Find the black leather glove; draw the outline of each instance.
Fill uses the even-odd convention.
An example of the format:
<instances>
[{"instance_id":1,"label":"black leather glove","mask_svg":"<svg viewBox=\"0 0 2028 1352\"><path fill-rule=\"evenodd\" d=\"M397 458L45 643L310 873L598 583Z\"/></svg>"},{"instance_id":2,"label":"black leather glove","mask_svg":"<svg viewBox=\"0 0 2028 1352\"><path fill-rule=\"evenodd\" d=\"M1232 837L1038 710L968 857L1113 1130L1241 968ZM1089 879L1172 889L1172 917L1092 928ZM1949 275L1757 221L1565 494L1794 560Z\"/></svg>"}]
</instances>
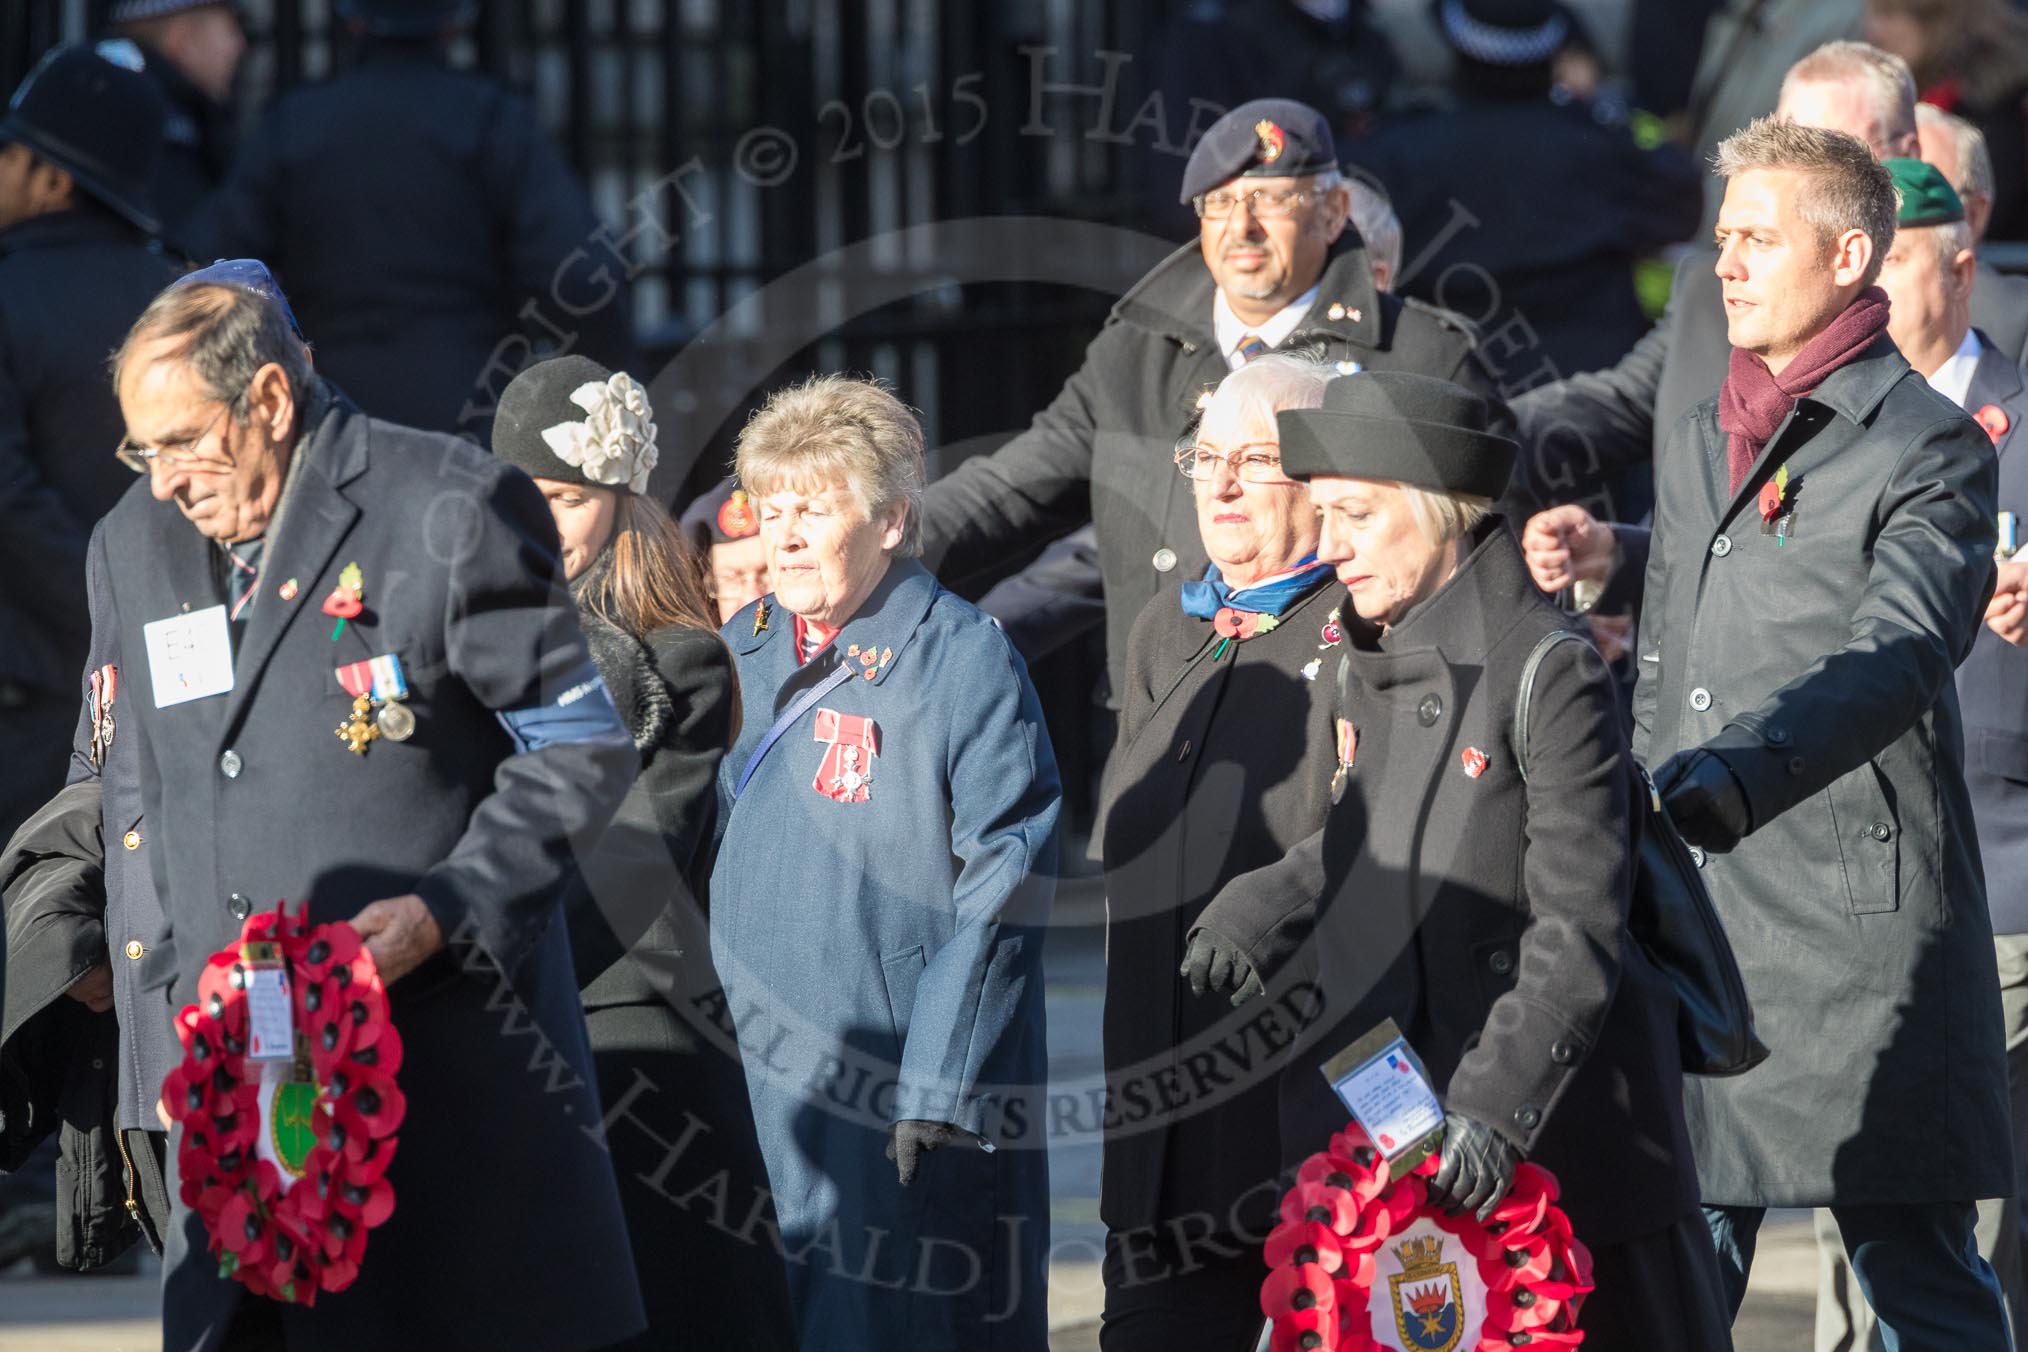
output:
<instances>
[{"instance_id":1,"label":"black leather glove","mask_svg":"<svg viewBox=\"0 0 2028 1352\"><path fill-rule=\"evenodd\" d=\"M1429 1200L1453 1215L1469 1211L1482 1223L1486 1223L1510 1189L1521 1156L1519 1151L1494 1129L1464 1115L1447 1112L1439 1172L1428 1182Z\"/></svg>"},{"instance_id":2,"label":"black leather glove","mask_svg":"<svg viewBox=\"0 0 2028 1352\"><path fill-rule=\"evenodd\" d=\"M1693 748L1673 755L1653 778L1665 808L1685 842L1716 852L1727 852L1752 830L1751 812L1744 790L1723 758L1703 748Z\"/></svg>"},{"instance_id":3,"label":"black leather glove","mask_svg":"<svg viewBox=\"0 0 2028 1352\"><path fill-rule=\"evenodd\" d=\"M1265 992L1264 986L1250 959L1240 946L1215 929L1200 926L1191 933L1179 975L1188 981L1194 995L1201 997L1213 991L1231 991L1230 1003L1236 1007Z\"/></svg>"},{"instance_id":4,"label":"black leather glove","mask_svg":"<svg viewBox=\"0 0 2028 1352\"><path fill-rule=\"evenodd\" d=\"M904 1186L911 1184L917 1173L920 1156L938 1148L960 1142L977 1145L981 1138L950 1123L910 1119L894 1123L890 1129L890 1138L885 1151L886 1157L897 1164L899 1182Z\"/></svg>"}]
</instances>

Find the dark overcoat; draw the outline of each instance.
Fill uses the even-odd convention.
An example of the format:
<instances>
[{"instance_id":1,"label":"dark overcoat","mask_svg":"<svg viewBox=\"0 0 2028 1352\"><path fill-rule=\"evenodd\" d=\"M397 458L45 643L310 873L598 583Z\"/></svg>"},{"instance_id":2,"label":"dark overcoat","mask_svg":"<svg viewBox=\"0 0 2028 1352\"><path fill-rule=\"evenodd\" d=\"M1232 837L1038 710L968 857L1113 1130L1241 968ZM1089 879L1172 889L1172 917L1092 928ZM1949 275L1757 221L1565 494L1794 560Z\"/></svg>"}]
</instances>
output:
<instances>
[{"instance_id":1,"label":"dark overcoat","mask_svg":"<svg viewBox=\"0 0 2028 1352\"><path fill-rule=\"evenodd\" d=\"M552 1349L597 1348L635 1331L642 1320L609 1158L593 1125L601 1118L567 938L556 916L578 843L591 841L621 799L637 758L596 676L561 582L554 527L540 494L523 474L459 441L378 422L307 391L291 491L235 644L229 693L156 707L144 625L223 602L217 548L139 483L97 536L112 599L107 618L129 692L121 735L138 737L144 817L155 825L150 860L168 924L143 970L170 987L171 1008L193 999L197 973L211 954L236 940L245 915L281 900L306 903L312 923L349 919L371 901L414 893L424 898L449 947L391 986L391 1017L404 1036L407 1111L391 1171L398 1208L372 1237L355 1286L282 1315L291 1349L422 1348L461 1343ZM199 1218L178 1202L164 1256L164 1345L179 1352L216 1347L243 1290L219 1274ZM413 737L352 754L333 732L352 709L335 668L389 652L401 658L416 724ZM337 632L321 605L350 563L361 571L366 609Z\"/></svg>"},{"instance_id":2,"label":"dark overcoat","mask_svg":"<svg viewBox=\"0 0 2028 1352\"><path fill-rule=\"evenodd\" d=\"M1956 684L1964 722L1965 771L1976 823L1993 929L1996 934L2028 934L2028 654L1981 624L1971 654L1957 670ZM2028 530L2028 454L2019 449L2028 442L2028 381L2011 356L1988 345L1982 351L1966 396L1966 410L1976 413L1990 405L2001 410L2005 419L1992 439L1998 460L1998 504Z\"/></svg>"},{"instance_id":3,"label":"dark overcoat","mask_svg":"<svg viewBox=\"0 0 2028 1352\"><path fill-rule=\"evenodd\" d=\"M954 586L1004 568L1009 559L1091 522L1096 525L1107 612L1108 673L1113 691L1121 690L1132 624L1164 580L1201 577L1206 563L1190 486L1171 460L1176 440L1196 418L1200 399L1230 372L1213 332L1215 285L1194 241L1157 266L1120 300L1077 371L1028 429L991 455L976 456L931 486L925 500L925 562ZM1315 347L1340 369L1402 370L1451 379L1482 393L1506 416L1493 382L1475 354L1473 332L1463 320L1432 307L1375 292L1366 252L1349 230L1320 278L1318 296L1299 327L1279 348Z\"/></svg>"},{"instance_id":4,"label":"dark overcoat","mask_svg":"<svg viewBox=\"0 0 2028 1352\"><path fill-rule=\"evenodd\" d=\"M724 1000L708 951L703 892L716 816L718 767L733 730L736 697L730 653L715 631L674 624L640 638L584 609L584 575L572 581L594 660L643 758L640 771L565 905L620 1196L649 1327L612 1352L654 1352L689 1341L729 1352L777 1352L795 1342L782 1255L758 1234L743 1236L700 1201L699 1188L751 1199L768 1188L737 1047L705 1012ZM708 1271L710 1282L681 1278Z\"/></svg>"},{"instance_id":5,"label":"dark overcoat","mask_svg":"<svg viewBox=\"0 0 2028 1352\"><path fill-rule=\"evenodd\" d=\"M721 837L710 889L712 949L746 1058L754 1116L790 1261L789 1279L805 1352L1036 1349L1046 1341L1047 1163L1039 1098L1047 1073L1040 942L1053 895L1059 784L1048 736L1028 673L1003 633L912 560L895 560L862 608L807 665L798 665L793 619L771 596L737 613L722 631L734 650L745 721L720 770ZM891 1121L944 1121L986 1139L991 1153L961 1141L929 1153L907 1190L884 1153ZM817 787L849 720L871 719L873 746L856 743L858 772L871 774L862 800L838 801ZM741 788L757 749L796 700L837 679L787 724Z\"/></svg>"},{"instance_id":6,"label":"dark overcoat","mask_svg":"<svg viewBox=\"0 0 2028 1352\"><path fill-rule=\"evenodd\" d=\"M1795 1206L1913 1203L2010 1195L2014 1180L1996 972L1964 766L1955 670L1972 649L1994 581L1996 460L1985 432L1915 373L1885 335L1795 405L1736 492L1728 490L1726 442L1711 398L1676 423L1658 465L1658 510L1646 574L1634 708L1636 754L1653 767L1682 749L1704 746L1721 755L1744 789L1753 829L1733 851L1705 856L1703 875L1732 941L1770 1058L1743 1077L1693 1080L1685 1097L1708 1203ZM1756 498L1781 467L1787 469L1787 530L1763 523Z\"/></svg>"},{"instance_id":7,"label":"dark overcoat","mask_svg":"<svg viewBox=\"0 0 2028 1352\"><path fill-rule=\"evenodd\" d=\"M1211 621L1184 613L1174 584L1163 587L1137 620L1131 642L1119 741L1107 773L1104 843L1108 911L1103 1053L1113 1101L1103 1159L1101 1216L1117 1232L1185 1216L1210 1216L1221 1233L1265 1234L1278 1199L1268 1184L1281 1169L1273 1048L1246 1029L1261 1009L1233 1009L1224 998L1196 998L1178 975L1187 933L1226 880L1274 861L1323 826L1332 764L1331 696L1342 639L1343 588L1327 572L1267 631L1220 653ZM1284 916L1229 914L1220 931L1250 951ZM1183 1107L1162 1104L1164 1083L1188 1087Z\"/></svg>"},{"instance_id":8,"label":"dark overcoat","mask_svg":"<svg viewBox=\"0 0 2028 1352\"><path fill-rule=\"evenodd\" d=\"M1393 1017L1422 1057L1448 1108L1484 1122L1558 1177L1576 1234L1594 1247L1664 1230L1696 1205L1697 1193L1684 1122L1674 1029L1675 995L1626 931L1639 793L1608 668L1587 643L1559 643L1537 673L1526 745L1528 781L1518 775L1513 716L1523 667L1541 637L1571 622L1534 588L1509 529L1496 517L1467 540L1473 548L1449 583L1375 641L1349 635L1337 710L1358 732L1353 767L1322 832L1280 864L1237 879L1222 896L1321 895L1314 937L1294 959L1319 987L1320 1017L1291 1051L1282 1094L1285 1159L1292 1164L1315 1152L1348 1115L1317 1066L1386 1017Z\"/></svg>"}]
</instances>

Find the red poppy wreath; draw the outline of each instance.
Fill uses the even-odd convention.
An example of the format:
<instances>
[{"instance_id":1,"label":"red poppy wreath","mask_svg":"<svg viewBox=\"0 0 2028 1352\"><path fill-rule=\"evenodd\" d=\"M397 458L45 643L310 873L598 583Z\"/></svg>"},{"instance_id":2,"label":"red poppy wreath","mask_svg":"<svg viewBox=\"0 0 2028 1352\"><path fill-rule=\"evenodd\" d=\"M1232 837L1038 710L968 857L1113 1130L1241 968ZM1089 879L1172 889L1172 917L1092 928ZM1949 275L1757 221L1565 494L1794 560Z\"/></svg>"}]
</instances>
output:
<instances>
[{"instance_id":1,"label":"red poppy wreath","mask_svg":"<svg viewBox=\"0 0 2028 1352\"><path fill-rule=\"evenodd\" d=\"M198 980L198 1003L182 1009L175 1023L186 1057L164 1082L164 1106L184 1127L178 1155L182 1199L203 1221L222 1272L258 1294L311 1307L319 1292L340 1292L356 1280L370 1230L387 1221L396 1202L387 1174L406 1104L396 1079L403 1053L377 970L357 931L343 921L314 927L278 908L247 918L239 944L212 955ZM258 983L288 1002L290 1044L278 1059L251 1060L249 1044L275 1031L271 1015L256 1015L249 993Z\"/></svg>"},{"instance_id":2,"label":"red poppy wreath","mask_svg":"<svg viewBox=\"0 0 2028 1352\"><path fill-rule=\"evenodd\" d=\"M1552 1173L1532 1164L1519 1165L1512 1189L1486 1224L1469 1214L1450 1216L1428 1203L1426 1180L1440 1167L1440 1155L1434 1155L1397 1180L1360 1125L1352 1123L1300 1167L1297 1185L1282 1198L1279 1223L1266 1239L1265 1258L1272 1271L1262 1288L1262 1310L1272 1322L1271 1352L1383 1352L1505 1352L1514 1347L1571 1348L1583 1342L1576 1320L1585 1295L1592 1290L1590 1254L1571 1232Z\"/></svg>"}]
</instances>

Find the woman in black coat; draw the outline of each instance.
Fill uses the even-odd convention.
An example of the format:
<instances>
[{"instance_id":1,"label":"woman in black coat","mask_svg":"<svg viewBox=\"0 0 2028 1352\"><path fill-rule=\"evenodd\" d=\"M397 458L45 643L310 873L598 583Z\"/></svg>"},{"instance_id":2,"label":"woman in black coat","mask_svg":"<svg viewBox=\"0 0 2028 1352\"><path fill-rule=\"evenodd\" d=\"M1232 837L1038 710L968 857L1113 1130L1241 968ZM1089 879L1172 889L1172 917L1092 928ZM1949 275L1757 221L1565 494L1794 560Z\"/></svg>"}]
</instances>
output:
<instances>
[{"instance_id":1,"label":"woman in black coat","mask_svg":"<svg viewBox=\"0 0 2028 1352\"><path fill-rule=\"evenodd\" d=\"M1370 372L1333 380L1320 408L1279 415L1284 470L1307 481L1320 516L1320 548L1366 626L1349 632L1338 681L1338 784L1323 833L1280 864L1236 880L1207 910L1203 924L1275 893L1321 896L1314 935L1293 964L1317 982L1323 1015L1292 1052L1282 1095L1285 1160L1302 1160L1344 1125L1348 1113L1316 1066L1391 1016L1423 1059L1446 1110L1443 1158L1431 1196L1486 1219L1526 1158L1555 1172L1574 1231L1596 1258L1596 1291L1582 1310L1587 1352L1727 1348L1728 1325L1684 1123L1673 992L1627 933L1641 785L1621 729L1612 676L1586 641L1548 646L1534 678L1526 728L1515 725L1522 674L1539 643L1571 624L1532 584L1508 527L1487 508L1507 482L1516 446L1488 432L1484 401L1447 381Z\"/></svg>"},{"instance_id":2,"label":"woman in black coat","mask_svg":"<svg viewBox=\"0 0 2028 1352\"><path fill-rule=\"evenodd\" d=\"M719 763L740 722L739 698L730 662L681 533L643 491L655 460L654 429L644 387L583 357L564 357L530 366L504 390L495 419L494 450L535 477L556 518L566 576L596 666L643 759L636 781L596 849L581 852L582 882L567 899L566 914L612 1155L649 1327L625 1348L714 1347L768 1352L794 1345L780 1255L769 1237L775 1226L737 1049L713 1020L723 997L710 961L704 910Z\"/></svg>"},{"instance_id":3,"label":"woman in black coat","mask_svg":"<svg viewBox=\"0 0 2028 1352\"><path fill-rule=\"evenodd\" d=\"M1269 863L1321 828L1329 803L1331 705L1326 664L1335 672L1344 592L1315 556L1316 521L1305 487L1280 473L1275 413L1319 403L1333 370L1320 361L1274 354L1258 358L1223 380L1176 459L1190 483L1209 566L1202 579L1160 590L1134 623L1118 747L1109 768L1102 833L1108 904L1104 1053L1113 1106L1107 1118L1100 1210L1108 1228L1104 1348L1245 1347L1260 1329L1261 1243L1275 1222L1280 1168L1273 1023L1259 1018L1288 992L1245 1010L1193 997L1180 977L1188 934L1207 901L1234 875ZM1216 935L1189 951L1202 986L1214 951L1239 961L1291 917L1230 915ZM1244 1068L1216 1049L1220 1041L1237 1046Z\"/></svg>"}]
</instances>

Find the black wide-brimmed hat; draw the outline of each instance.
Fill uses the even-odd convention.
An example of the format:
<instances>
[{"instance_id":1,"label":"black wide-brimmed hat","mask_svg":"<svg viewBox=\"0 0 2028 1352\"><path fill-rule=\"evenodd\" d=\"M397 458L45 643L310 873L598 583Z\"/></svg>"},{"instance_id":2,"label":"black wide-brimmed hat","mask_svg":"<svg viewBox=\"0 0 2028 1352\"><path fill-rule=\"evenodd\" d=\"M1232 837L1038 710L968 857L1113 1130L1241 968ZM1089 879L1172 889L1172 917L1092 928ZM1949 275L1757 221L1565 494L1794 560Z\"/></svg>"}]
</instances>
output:
<instances>
[{"instance_id":1,"label":"black wide-brimmed hat","mask_svg":"<svg viewBox=\"0 0 2028 1352\"><path fill-rule=\"evenodd\" d=\"M1308 105L1289 99L1261 99L1244 103L1222 116L1206 130L1191 153L1184 170L1180 201L1185 204L1235 177L1303 177L1339 168L1329 121Z\"/></svg>"},{"instance_id":2,"label":"black wide-brimmed hat","mask_svg":"<svg viewBox=\"0 0 2028 1352\"><path fill-rule=\"evenodd\" d=\"M54 48L40 60L16 90L0 123L0 141L20 144L38 158L69 173L78 188L151 235L160 230L149 187L162 141L165 105L153 81L144 72L144 57L132 41L113 39L93 46L77 44Z\"/></svg>"},{"instance_id":3,"label":"black wide-brimmed hat","mask_svg":"<svg viewBox=\"0 0 2028 1352\"><path fill-rule=\"evenodd\" d=\"M539 362L518 373L503 391L494 418L491 443L495 454L534 477L642 493L659 456L655 442L656 430L645 387L624 372L614 373L586 356L572 354Z\"/></svg>"},{"instance_id":4,"label":"black wide-brimmed hat","mask_svg":"<svg viewBox=\"0 0 2028 1352\"><path fill-rule=\"evenodd\" d=\"M1506 490L1519 448L1511 438L1489 431L1492 409L1486 398L1450 381L1410 373L1376 371L1339 376L1326 384L1320 408L1282 410L1276 414L1283 473L1300 480L1328 475L1400 482L1438 491L1497 498Z\"/></svg>"},{"instance_id":5,"label":"black wide-brimmed hat","mask_svg":"<svg viewBox=\"0 0 2028 1352\"><path fill-rule=\"evenodd\" d=\"M337 0L336 11L340 17L358 22L370 35L401 39L417 39L433 37L445 30L460 27L470 22L477 12L477 0Z\"/></svg>"},{"instance_id":6,"label":"black wide-brimmed hat","mask_svg":"<svg viewBox=\"0 0 2028 1352\"><path fill-rule=\"evenodd\" d=\"M1571 36L1570 16L1556 0L1432 0L1431 8L1443 37L1456 52L1471 60L1496 67L1523 67L1549 64Z\"/></svg>"}]
</instances>

